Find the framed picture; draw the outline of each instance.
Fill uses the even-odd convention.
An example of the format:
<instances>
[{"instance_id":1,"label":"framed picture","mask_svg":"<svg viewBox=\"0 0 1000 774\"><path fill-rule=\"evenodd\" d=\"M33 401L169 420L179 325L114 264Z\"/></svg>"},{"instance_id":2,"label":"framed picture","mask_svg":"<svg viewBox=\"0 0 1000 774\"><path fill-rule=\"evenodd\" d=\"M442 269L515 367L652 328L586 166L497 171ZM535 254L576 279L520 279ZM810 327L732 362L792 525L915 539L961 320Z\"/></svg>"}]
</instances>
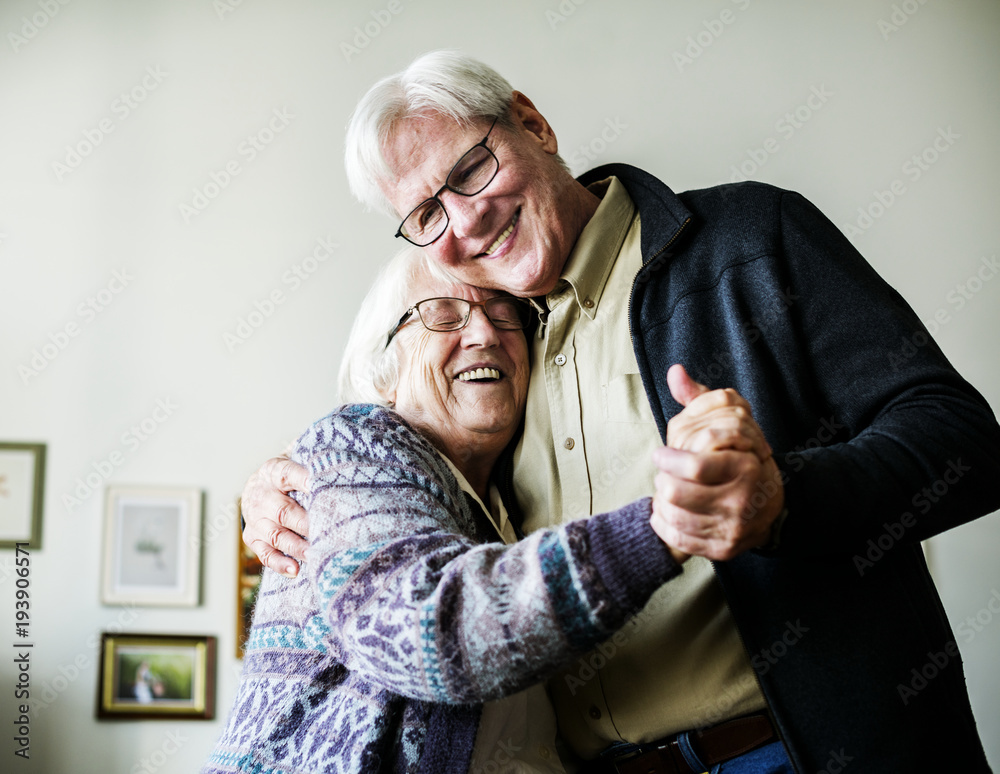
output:
<instances>
[{"instance_id":1,"label":"framed picture","mask_svg":"<svg viewBox=\"0 0 1000 774\"><path fill-rule=\"evenodd\" d=\"M148 606L198 606L200 586L202 495L198 489L166 489L110 486L107 490L104 543L102 601L106 604L132 603Z\"/></svg>"},{"instance_id":2,"label":"framed picture","mask_svg":"<svg viewBox=\"0 0 1000 774\"><path fill-rule=\"evenodd\" d=\"M39 549L41 545L45 457L46 445L39 443L0 442L0 548L14 548L17 543L26 543L29 548Z\"/></svg>"},{"instance_id":3,"label":"framed picture","mask_svg":"<svg viewBox=\"0 0 1000 774\"><path fill-rule=\"evenodd\" d=\"M249 636L254 607L261 580L263 566L255 554L242 542L241 517L237 522L237 608L236 635L236 658L241 659L244 654L244 646ZM241 515L239 499L237 501L237 514Z\"/></svg>"},{"instance_id":4,"label":"framed picture","mask_svg":"<svg viewBox=\"0 0 1000 774\"><path fill-rule=\"evenodd\" d=\"M198 636L143 634L114 634L102 632L97 709L98 718L143 719L212 719L214 715L216 670L216 638L212 636Z\"/></svg>"}]
</instances>

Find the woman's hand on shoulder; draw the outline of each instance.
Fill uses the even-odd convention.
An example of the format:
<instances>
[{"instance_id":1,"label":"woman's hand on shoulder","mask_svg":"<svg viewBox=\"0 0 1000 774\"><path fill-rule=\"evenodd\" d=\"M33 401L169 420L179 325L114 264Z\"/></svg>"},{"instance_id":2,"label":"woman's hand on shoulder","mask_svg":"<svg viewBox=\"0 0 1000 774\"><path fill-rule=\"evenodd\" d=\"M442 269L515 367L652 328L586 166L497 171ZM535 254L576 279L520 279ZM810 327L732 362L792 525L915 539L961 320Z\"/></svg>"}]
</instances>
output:
<instances>
[{"instance_id":1,"label":"woman's hand on shoulder","mask_svg":"<svg viewBox=\"0 0 1000 774\"><path fill-rule=\"evenodd\" d=\"M308 469L283 456L267 460L247 481L241 497L241 510L244 521L243 541L258 557L265 566L287 577L295 577L300 569L297 560L303 560L308 544L308 517L306 512L288 493L292 491L307 491L309 480Z\"/></svg>"}]
</instances>

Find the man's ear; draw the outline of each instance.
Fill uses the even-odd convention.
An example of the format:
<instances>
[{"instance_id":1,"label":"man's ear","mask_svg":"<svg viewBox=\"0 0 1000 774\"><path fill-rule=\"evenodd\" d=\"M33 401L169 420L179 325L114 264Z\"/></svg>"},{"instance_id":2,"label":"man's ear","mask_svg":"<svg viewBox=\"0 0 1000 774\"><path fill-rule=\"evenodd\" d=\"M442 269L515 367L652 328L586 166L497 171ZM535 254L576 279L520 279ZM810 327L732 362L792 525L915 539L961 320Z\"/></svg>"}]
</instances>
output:
<instances>
[{"instance_id":1,"label":"man's ear","mask_svg":"<svg viewBox=\"0 0 1000 774\"><path fill-rule=\"evenodd\" d=\"M542 150L551 155L555 155L558 151L557 140L553 130L544 117L535 107L529 98L521 92L514 91L512 96L511 111L515 121L525 131L531 135Z\"/></svg>"}]
</instances>

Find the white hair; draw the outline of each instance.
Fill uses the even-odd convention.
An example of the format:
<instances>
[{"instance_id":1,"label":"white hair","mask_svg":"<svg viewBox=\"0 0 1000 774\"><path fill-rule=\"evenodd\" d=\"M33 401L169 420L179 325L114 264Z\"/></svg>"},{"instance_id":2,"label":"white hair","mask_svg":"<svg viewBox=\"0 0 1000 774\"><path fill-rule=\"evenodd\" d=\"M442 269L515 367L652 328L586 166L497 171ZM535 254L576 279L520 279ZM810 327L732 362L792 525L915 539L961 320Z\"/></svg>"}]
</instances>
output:
<instances>
[{"instance_id":1,"label":"white hair","mask_svg":"<svg viewBox=\"0 0 1000 774\"><path fill-rule=\"evenodd\" d=\"M437 114L449 116L465 128L480 119L498 119L499 127L514 128L510 112L513 90L510 84L492 68L459 52L443 50L423 54L401 72L380 80L360 100L347 127L345 161L347 176L352 193L365 206L393 215L395 211L380 189L380 184L391 179L392 173L385 160L383 150L399 122L418 115Z\"/></svg>"},{"instance_id":2,"label":"white hair","mask_svg":"<svg viewBox=\"0 0 1000 774\"><path fill-rule=\"evenodd\" d=\"M395 391L399 377L399 335L386 348L386 338L410 303L409 292L415 281L427 277L446 286L455 286L465 284L446 272L421 249L408 245L391 259L380 271L364 300L352 327L341 363L338 381L338 400L344 403L370 403L388 405L388 396Z\"/></svg>"}]
</instances>

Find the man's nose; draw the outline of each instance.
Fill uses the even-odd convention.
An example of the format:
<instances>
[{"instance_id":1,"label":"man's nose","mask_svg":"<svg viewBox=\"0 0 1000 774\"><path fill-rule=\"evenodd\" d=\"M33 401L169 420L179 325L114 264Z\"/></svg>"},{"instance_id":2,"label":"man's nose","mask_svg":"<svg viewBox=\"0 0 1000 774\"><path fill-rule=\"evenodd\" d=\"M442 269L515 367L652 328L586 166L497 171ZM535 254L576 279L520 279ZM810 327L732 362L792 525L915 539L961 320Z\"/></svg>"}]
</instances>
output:
<instances>
[{"instance_id":1,"label":"man's nose","mask_svg":"<svg viewBox=\"0 0 1000 774\"><path fill-rule=\"evenodd\" d=\"M489 206L488 199L480 194L466 196L448 191L446 196L445 207L448 214L450 227L456 238L462 238L478 236L481 232L483 221Z\"/></svg>"}]
</instances>

